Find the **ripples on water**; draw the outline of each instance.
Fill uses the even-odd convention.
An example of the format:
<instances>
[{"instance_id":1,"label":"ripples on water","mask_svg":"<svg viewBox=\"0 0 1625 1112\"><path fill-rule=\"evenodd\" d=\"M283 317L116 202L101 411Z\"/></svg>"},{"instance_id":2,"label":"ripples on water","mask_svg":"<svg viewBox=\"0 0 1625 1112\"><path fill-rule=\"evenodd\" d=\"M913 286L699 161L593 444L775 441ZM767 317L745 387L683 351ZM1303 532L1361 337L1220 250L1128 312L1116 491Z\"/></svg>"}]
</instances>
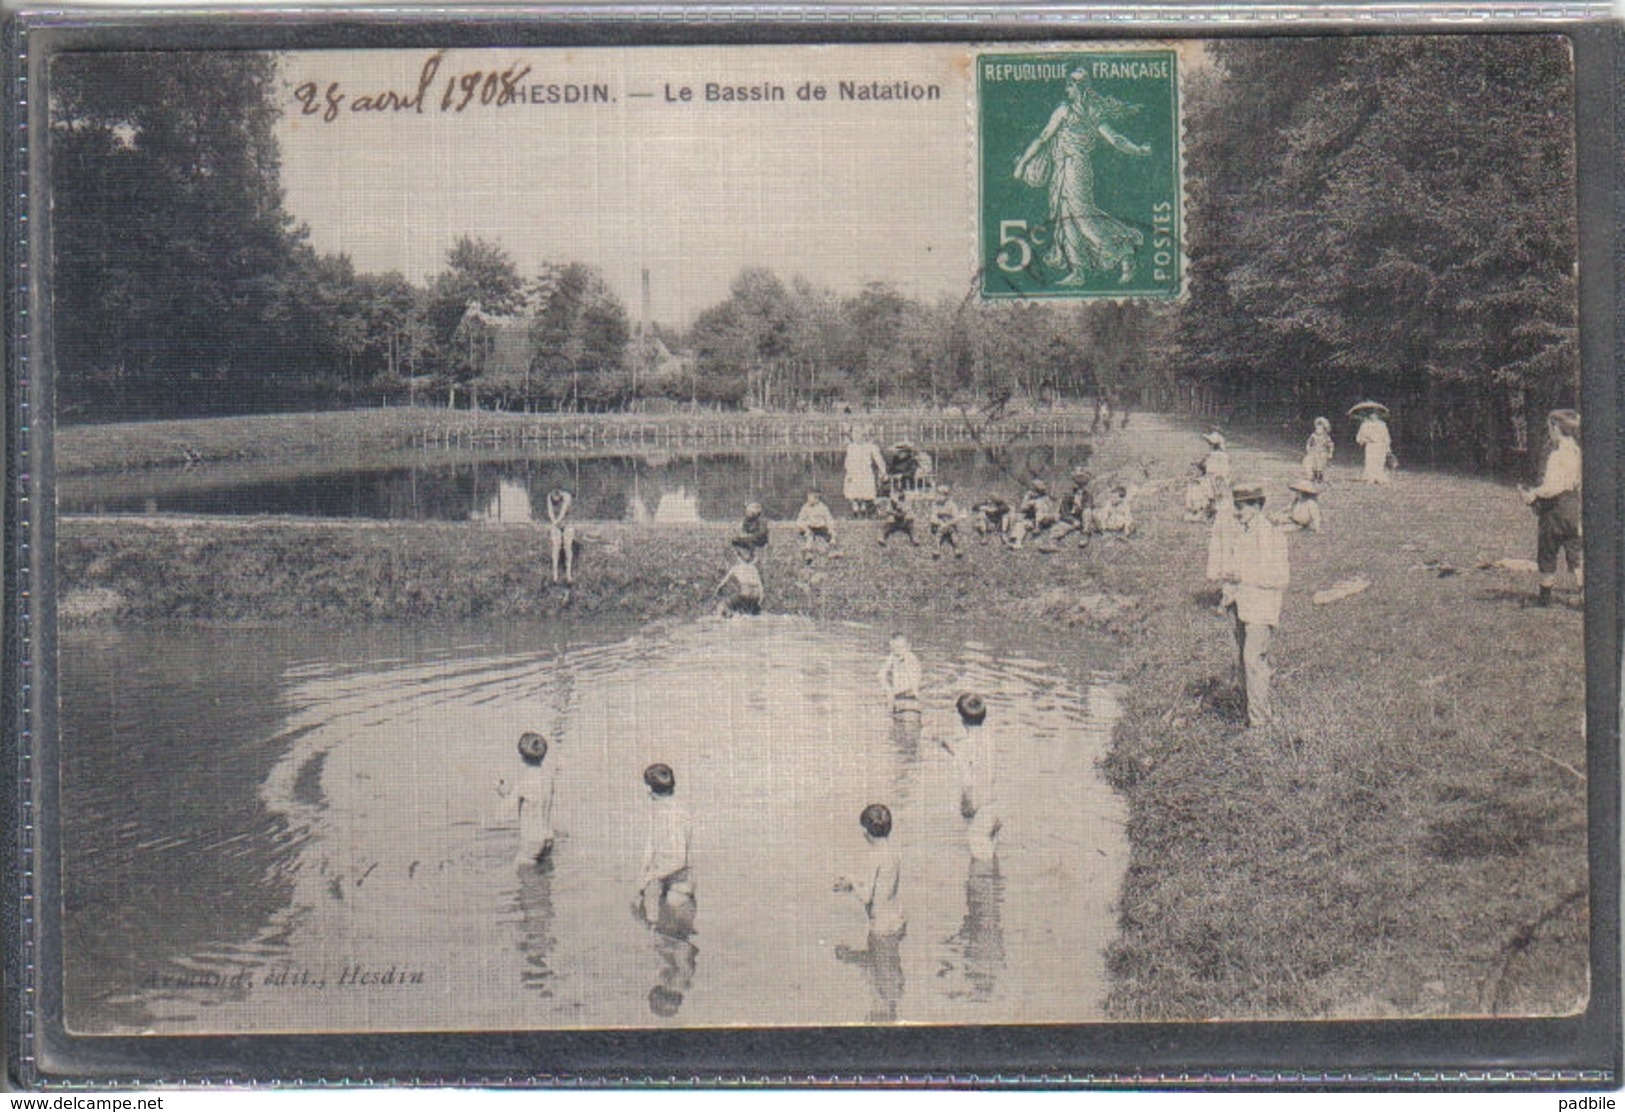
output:
<instances>
[{"instance_id":1,"label":"ripples on water","mask_svg":"<svg viewBox=\"0 0 1625 1112\"><path fill-rule=\"evenodd\" d=\"M100 653L87 639L63 650L69 1023L75 1031L259 1031L853 1023L877 1016L924 1022L1076 1021L1097 1017L1123 857L1120 805L1095 771L1117 709L1104 675L1080 688L1055 664L960 641L918 644L926 675L925 714L895 719L876 688L884 631L775 617L653 626L620 640L580 643L562 629L497 645L398 633L316 647L293 634L176 635ZM691 811L698 912L692 925L651 930L630 913L644 846L647 801L640 770L657 759L676 769L679 797ZM837 959L865 945L863 910L830 887L864 850L857 814L875 800L892 805L910 928L891 964ZM951 702L964 689L988 696L1004 818L997 869L970 866L953 767L938 738L957 725ZM517 827L497 784L517 775L516 738L528 729L550 737L559 767L555 852L542 868L514 865ZM110 661L148 660L134 676Z\"/></svg>"}]
</instances>

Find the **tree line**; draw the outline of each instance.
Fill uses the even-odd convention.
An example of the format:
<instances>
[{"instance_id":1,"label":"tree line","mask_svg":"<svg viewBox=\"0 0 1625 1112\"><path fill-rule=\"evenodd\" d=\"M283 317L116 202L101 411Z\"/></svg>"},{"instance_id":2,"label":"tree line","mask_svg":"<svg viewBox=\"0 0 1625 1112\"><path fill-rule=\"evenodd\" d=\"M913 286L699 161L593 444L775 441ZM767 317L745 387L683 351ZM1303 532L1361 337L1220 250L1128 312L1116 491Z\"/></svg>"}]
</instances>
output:
<instances>
[{"instance_id":1,"label":"tree line","mask_svg":"<svg viewBox=\"0 0 1625 1112\"><path fill-rule=\"evenodd\" d=\"M680 404L773 409L1080 397L1099 392L1155 401L1198 391L1224 413L1265 420L1300 421L1372 396L1393 406L1399 446L1410 454L1511 467L1537 448L1540 412L1576 401L1578 382L1572 63L1563 40L1540 36L1377 36L1330 39L1217 41L1186 89L1188 297L1174 305L1091 303L984 304L970 294L924 302L880 281L844 293L763 269L742 270L723 299L682 329L636 322L601 273L586 262L563 260L524 274L501 245L467 236L448 246L442 270L425 281L356 271L348 257L318 254L283 207L275 135L276 59L228 52L59 55L51 71L55 353L60 410L68 420L341 404L407 395L532 410L606 410Z\"/></svg>"},{"instance_id":2,"label":"tree line","mask_svg":"<svg viewBox=\"0 0 1625 1112\"><path fill-rule=\"evenodd\" d=\"M1576 403L1579 388L1573 70L1569 44L1558 37L1477 35L1303 40L1288 53L1269 40L1228 40L1212 46L1213 74L1190 92L1190 296L1177 321L1171 349L1175 376L1204 384L1233 405L1306 420L1369 396L1393 407L1397 449L1403 454L1518 470L1540 454L1544 412Z\"/></svg>"}]
</instances>

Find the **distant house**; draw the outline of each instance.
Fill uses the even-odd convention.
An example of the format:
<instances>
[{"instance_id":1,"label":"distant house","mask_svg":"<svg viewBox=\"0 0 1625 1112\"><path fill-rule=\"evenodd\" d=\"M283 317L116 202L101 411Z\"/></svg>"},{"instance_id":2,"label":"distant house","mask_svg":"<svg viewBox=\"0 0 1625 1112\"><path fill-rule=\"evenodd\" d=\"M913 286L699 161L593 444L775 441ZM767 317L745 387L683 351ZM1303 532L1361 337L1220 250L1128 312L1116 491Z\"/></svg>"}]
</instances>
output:
<instances>
[{"instance_id":1,"label":"distant house","mask_svg":"<svg viewBox=\"0 0 1625 1112\"><path fill-rule=\"evenodd\" d=\"M469 345L470 363L476 374L495 379L525 375L530 359L530 331L532 320L531 314L496 314L485 311L479 301L475 300L469 305L457 327L455 336L458 341Z\"/></svg>"}]
</instances>

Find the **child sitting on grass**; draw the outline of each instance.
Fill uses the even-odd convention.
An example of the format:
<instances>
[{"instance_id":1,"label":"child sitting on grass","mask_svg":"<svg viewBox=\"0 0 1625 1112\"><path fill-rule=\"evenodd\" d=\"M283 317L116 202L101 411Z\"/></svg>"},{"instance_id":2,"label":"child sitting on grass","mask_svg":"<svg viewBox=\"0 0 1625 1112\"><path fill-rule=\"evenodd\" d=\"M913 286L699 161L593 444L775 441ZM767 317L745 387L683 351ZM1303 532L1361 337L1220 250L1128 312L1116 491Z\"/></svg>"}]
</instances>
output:
<instances>
[{"instance_id":1,"label":"child sitting on grass","mask_svg":"<svg viewBox=\"0 0 1625 1112\"><path fill-rule=\"evenodd\" d=\"M834 520L830 510L817 491L810 491L796 519L796 527L803 539L803 558L805 563L811 564L820 541L832 557L837 555L835 541Z\"/></svg>"},{"instance_id":2,"label":"child sitting on grass","mask_svg":"<svg viewBox=\"0 0 1625 1112\"><path fill-rule=\"evenodd\" d=\"M932 508L930 518L930 530L937 543L932 559L940 559L944 548L951 550L955 558L962 558L964 553L957 544L957 529L963 518L962 512L952 497L952 487L944 485L938 488L936 500Z\"/></svg>"},{"instance_id":3,"label":"child sitting on grass","mask_svg":"<svg viewBox=\"0 0 1625 1112\"><path fill-rule=\"evenodd\" d=\"M882 547L887 547L889 538L898 533L906 534L912 546L918 547L920 542L916 534L917 521L912 507L906 495L894 489L881 504L882 531L878 543Z\"/></svg>"},{"instance_id":4,"label":"child sitting on grass","mask_svg":"<svg viewBox=\"0 0 1625 1112\"><path fill-rule=\"evenodd\" d=\"M1104 505L1094 512L1094 519L1098 533L1114 535L1125 540L1133 535L1136 527L1132 509L1132 492L1126 484L1119 483L1114 486Z\"/></svg>"}]
</instances>

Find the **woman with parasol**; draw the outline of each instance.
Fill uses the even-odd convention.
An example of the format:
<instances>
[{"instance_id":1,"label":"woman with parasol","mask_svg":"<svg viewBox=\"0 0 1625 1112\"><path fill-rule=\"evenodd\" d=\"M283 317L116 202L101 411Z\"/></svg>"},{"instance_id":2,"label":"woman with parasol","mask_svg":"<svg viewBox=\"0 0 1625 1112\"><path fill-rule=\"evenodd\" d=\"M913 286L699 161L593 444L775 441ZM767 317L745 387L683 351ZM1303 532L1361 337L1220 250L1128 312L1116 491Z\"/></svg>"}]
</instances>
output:
<instances>
[{"instance_id":1,"label":"woman with parasol","mask_svg":"<svg viewBox=\"0 0 1625 1112\"><path fill-rule=\"evenodd\" d=\"M1363 481L1375 484L1388 484L1390 480L1387 463L1391 448L1391 437L1385 419L1389 412L1388 407L1370 400L1357 404L1349 410L1349 415L1362 419L1356 438L1356 443L1365 449Z\"/></svg>"}]
</instances>

